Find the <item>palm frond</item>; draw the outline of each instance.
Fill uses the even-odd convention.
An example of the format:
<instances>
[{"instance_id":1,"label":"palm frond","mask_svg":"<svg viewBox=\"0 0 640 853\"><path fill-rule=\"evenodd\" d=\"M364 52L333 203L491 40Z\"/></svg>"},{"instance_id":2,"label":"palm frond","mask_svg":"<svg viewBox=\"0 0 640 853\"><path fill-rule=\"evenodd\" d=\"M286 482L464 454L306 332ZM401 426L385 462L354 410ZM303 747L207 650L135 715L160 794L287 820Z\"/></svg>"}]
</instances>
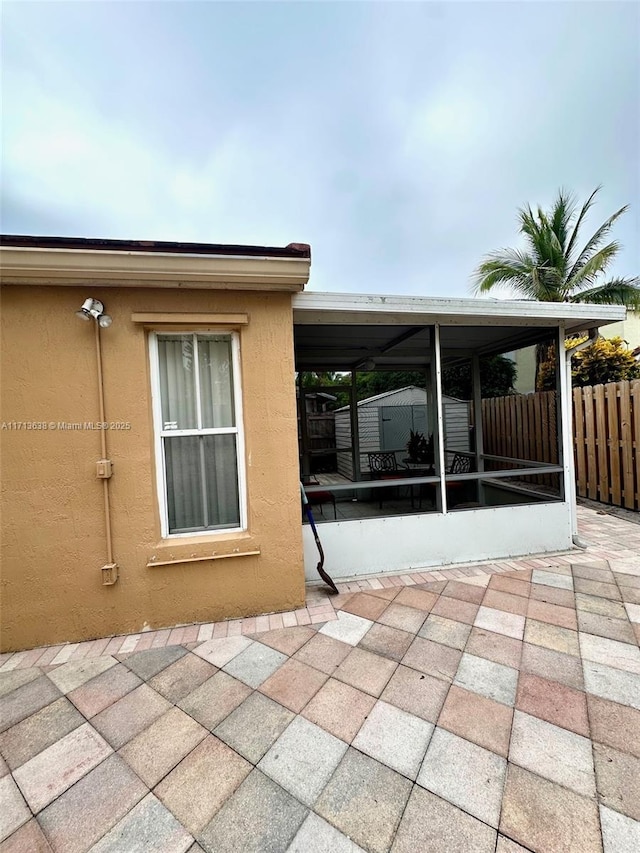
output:
<instances>
[{"instance_id":1,"label":"palm frond","mask_svg":"<svg viewBox=\"0 0 640 853\"><path fill-rule=\"evenodd\" d=\"M566 253L567 259L569 262L575 247L581 225L587 213L593 204L595 197L601 189L601 185L599 185L591 194L582 207L575 224L573 231L566 248Z\"/></svg>"},{"instance_id":2,"label":"palm frond","mask_svg":"<svg viewBox=\"0 0 640 853\"><path fill-rule=\"evenodd\" d=\"M506 248L489 254L476 270L473 276L473 291L478 294L487 292L497 285L509 285L518 288L521 282L530 277L534 263L530 255L523 251Z\"/></svg>"},{"instance_id":3,"label":"palm frond","mask_svg":"<svg viewBox=\"0 0 640 853\"><path fill-rule=\"evenodd\" d=\"M571 276L566 279L564 286L565 295L591 284L597 276L605 272L610 263L617 254L621 247L617 241L613 241L602 248L594 254Z\"/></svg>"},{"instance_id":4,"label":"palm frond","mask_svg":"<svg viewBox=\"0 0 640 853\"><path fill-rule=\"evenodd\" d=\"M617 279L598 286L611 262L621 248L616 240L605 244L606 238L616 221L629 207L625 205L607 219L590 238L578 254L576 250L580 229L601 187L597 187L586 200L576 217L577 204L574 197L566 190L560 189L550 211L546 213L540 206L534 211L530 205L522 206L518 212L520 231L526 242L526 250L504 249L487 255L473 275L473 289L476 294L489 292L494 286L509 287L525 298L543 301L584 301L591 299L606 302L623 302L628 299L635 306L638 300L639 285L635 279Z\"/></svg>"},{"instance_id":5,"label":"palm frond","mask_svg":"<svg viewBox=\"0 0 640 853\"><path fill-rule=\"evenodd\" d=\"M618 277L598 286L571 296L569 301L574 302L598 304L612 304L623 305L636 310L640 310L640 278L622 278Z\"/></svg>"},{"instance_id":6,"label":"palm frond","mask_svg":"<svg viewBox=\"0 0 640 853\"><path fill-rule=\"evenodd\" d=\"M502 249L487 256L475 272L473 279L473 289L476 294L486 293L496 286L509 287L524 298L539 301L562 301L563 297L561 289L563 278L551 265L539 264L527 252L514 249Z\"/></svg>"},{"instance_id":7,"label":"palm frond","mask_svg":"<svg viewBox=\"0 0 640 853\"><path fill-rule=\"evenodd\" d=\"M548 224L546 221L544 212L539 209L535 215L529 205L527 208L523 208L519 211L521 227L521 232L526 236L534 263L537 265L543 265L549 261L549 256L547 245Z\"/></svg>"},{"instance_id":8,"label":"palm frond","mask_svg":"<svg viewBox=\"0 0 640 853\"><path fill-rule=\"evenodd\" d=\"M577 273L590 259L594 251L598 248L609 233L616 220L628 209L629 205L625 205L617 211L599 227L589 240L580 253L578 258L573 265L566 279L571 280Z\"/></svg>"},{"instance_id":9,"label":"palm frond","mask_svg":"<svg viewBox=\"0 0 640 853\"><path fill-rule=\"evenodd\" d=\"M567 239L569 229L574 212L576 203L573 195L569 192L561 188L553 207L550 220L550 227L553 233L557 238L563 253L566 251Z\"/></svg>"}]
</instances>

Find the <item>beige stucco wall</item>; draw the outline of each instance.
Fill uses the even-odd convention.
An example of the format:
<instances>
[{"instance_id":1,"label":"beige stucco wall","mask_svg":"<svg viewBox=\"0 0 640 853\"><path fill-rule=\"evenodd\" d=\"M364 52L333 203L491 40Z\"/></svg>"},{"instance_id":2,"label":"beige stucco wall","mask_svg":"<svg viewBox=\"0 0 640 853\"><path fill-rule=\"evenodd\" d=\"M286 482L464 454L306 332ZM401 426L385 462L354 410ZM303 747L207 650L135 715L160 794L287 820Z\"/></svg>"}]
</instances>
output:
<instances>
[{"instance_id":1,"label":"beige stucco wall","mask_svg":"<svg viewBox=\"0 0 640 853\"><path fill-rule=\"evenodd\" d=\"M611 324L600 329L600 333L606 338L621 337L628 345L632 350L640 346L640 312L631 310L628 310L626 319L622 322Z\"/></svg>"},{"instance_id":2,"label":"beige stucco wall","mask_svg":"<svg viewBox=\"0 0 640 853\"><path fill-rule=\"evenodd\" d=\"M633 350L640 345L640 312L628 310L626 319L621 322L601 326L599 332L602 336L608 338L620 337L627 342L628 347ZM532 393L535 389L535 347L528 347L515 352L515 359L518 373L514 387L518 393Z\"/></svg>"},{"instance_id":3,"label":"beige stucco wall","mask_svg":"<svg viewBox=\"0 0 640 853\"><path fill-rule=\"evenodd\" d=\"M132 429L107 432L108 454L115 466L110 486L114 557L119 567L119 581L112 587L103 586L100 568L106 561L102 483L95 476L95 462L101 457L98 431L5 429L0 432L2 476L2 651L192 622L203 622L300 607L305 600L298 476L291 300L291 294L226 291L8 285L2 289L2 378L0 419L4 422L82 422L99 420L93 323L83 323L73 314L88 295L101 299L114 324L101 332L107 421L129 422ZM160 541L154 462L147 331L130 319L133 312L247 312L250 321L240 332L248 501L248 533L181 539L169 548ZM212 554L259 550L261 554L149 568L146 562Z\"/></svg>"}]
</instances>

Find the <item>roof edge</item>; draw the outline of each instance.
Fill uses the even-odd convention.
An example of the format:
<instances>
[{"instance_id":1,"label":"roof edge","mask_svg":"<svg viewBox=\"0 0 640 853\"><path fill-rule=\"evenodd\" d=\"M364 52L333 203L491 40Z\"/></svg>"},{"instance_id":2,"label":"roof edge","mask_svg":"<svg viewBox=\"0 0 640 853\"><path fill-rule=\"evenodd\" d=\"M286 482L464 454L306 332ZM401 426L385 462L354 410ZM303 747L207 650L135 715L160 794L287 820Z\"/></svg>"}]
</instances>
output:
<instances>
[{"instance_id":1,"label":"roof edge","mask_svg":"<svg viewBox=\"0 0 640 853\"><path fill-rule=\"evenodd\" d=\"M311 248L309 244L293 242L284 247L168 241L107 239L95 238L14 235L0 235L0 245L18 248L79 250L204 255L218 255L242 257L264 257L306 259L311 259Z\"/></svg>"}]
</instances>

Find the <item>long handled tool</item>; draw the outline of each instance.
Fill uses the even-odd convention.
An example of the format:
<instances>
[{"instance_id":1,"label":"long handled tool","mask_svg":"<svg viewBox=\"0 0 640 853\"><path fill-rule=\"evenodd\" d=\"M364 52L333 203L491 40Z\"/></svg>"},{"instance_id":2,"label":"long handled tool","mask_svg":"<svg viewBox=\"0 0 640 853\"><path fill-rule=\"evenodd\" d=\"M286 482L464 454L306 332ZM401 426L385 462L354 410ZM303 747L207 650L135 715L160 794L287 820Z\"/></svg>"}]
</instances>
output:
<instances>
[{"instance_id":1,"label":"long handled tool","mask_svg":"<svg viewBox=\"0 0 640 853\"><path fill-rule=\"evenodd\" d=\"M314 535L315 542L320 555L320 560L316 568L318 573L324 582L337 594L340 594L334 582L327 572L323 569L324 563L324 552L319 537L312 512L303 484L300 483L301 494L304 511L306 515Z\"/></svg>"}]
</instances>

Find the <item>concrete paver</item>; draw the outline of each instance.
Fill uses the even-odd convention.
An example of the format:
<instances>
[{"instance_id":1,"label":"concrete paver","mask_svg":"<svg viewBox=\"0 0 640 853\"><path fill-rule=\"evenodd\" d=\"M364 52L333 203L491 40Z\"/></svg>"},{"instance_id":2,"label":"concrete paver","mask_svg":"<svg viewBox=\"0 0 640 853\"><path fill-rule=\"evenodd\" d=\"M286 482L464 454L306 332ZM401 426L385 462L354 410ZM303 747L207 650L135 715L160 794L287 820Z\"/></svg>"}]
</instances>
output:
<instances>
[{"instance_id":1,"label":"concrete paver","mask_svg":"<svg viewBox=\"0 0 640 853\"><path fill-rule=\"evenodd\" d=\"M164 804L192 834L196 835L204 828L251 771L251 764L214 736L210 735L200 742L153 791Z\"/></svg>"},{"instance_id":2,"label":"concrete paver","mask_svg":"<svg viewBox=\"0 0 640 853\"><path fill-rule=\"evenodd\" d=\"M224 670L242 682L253 688L257 688L287 660L287 655L259 642L254 642L251 646L245 649L224 666Z\"/></svg>"},{"instance_id":3,"label":"concrete paver","mask_svg":"<svg viewBox=\"0 0 640 853\"><path fill-rule=\"evenodd\" d=\"M85 723L50 746L28 761L15 771L13 775L34 814L40 811L112 753L111 747L89 724Z\"/></svg>"},{"instance_id":4,"label":"concrete paver","mask_svg":"<svg viewBox=\"0 0 640 853\"><path fill-rule=\"evenodd\" d=\"M255 691L214 729L215 735L252 763L257 764L296 715L278 703Z\"/></svg>"},{"instance_id":5,"label":"concrete paver","mask_svg":"<svg viewBox=\"0 0 640 853\"><path fill-rule=\"evenodd\" d=\"M132 739L120 750L120 754L149 788L153 788L187 755L207 736L208 731L182 710L173 707L162 716Z\"/></svg>"},{"instance_id":6,"label":"concrete paver","mask_svg":"<svg viewBox=\"0 0 640 853\"><path fill-rule=\"evenodd\" d=\"M595 777L593 765L592 746L589 739L530 715L517 710L514 714L514 718L509 755L510 762L519 765L544 778L548 779L585 796L591 797L595 796Z\"/></svg>"},{"instance_id":7,"label":"concrete paver","mask_svg":"<svg viewBox=\"0 0 640 853\"><path fill-rule=\"evenodd\" d=\"M320 793L333 774L347 748L347 744L299 715L289 725L258 764L259 769L305 805L312 806Z\"/></svg>"},{"instance_id":8,"label":"concrete paver","mask_svg":"<svg viewBox=\"0 0 640 853\"><path fill-rule=\"evenodd\" d=\"M123 759L114 753L60 796L39 814L38 821L55 853L84 853L126 815L139 802L147 795L148 789Z\"/></svg>"},{"instance_id":9,"label":"concrete paver","mask_svg":"<svg viewBox=\"0 0 640 853\"><path fill-rule=\"evenodd\" d=\"M147 853L151 850L167 853L186 853L194 840L175 818L151 793L133 809L105 836L91 848L91 853L121 853L125 850L129 853Z\"/></svg>"},{"instance_id":10,"label":"concrete paver","mask_svg":"<svg viewBox=\"0 0 640 853\"><path fill-rule=\"evenodd\" d=\"M302 712L304 717L347 743L351 743L354 737L360 730L363 724L376 702L375 697L331 677L320 689L310 701Z\"/></svg>"},{"instance_id":11,"label":"concrete paver","mask_svg":"<svg viewBox=\"0 0 640 853\"><path fill-rule=\"evenodd\" d=\"M310 813L293 840L292 844L288 848L288 853L364 853L363 849L338 830L314 813Z\"/></svg>"},{"instance_id":12,"label":"concrete paver","mask_svg":"<svg viewBox=\"0 0 640 853\"><path fill-rule=\"evenodd\" d=\"M513 706L515 702L518 676L518 670L466 653L462 657L454 682L455 685L480 694L509 706Z\"/></svg>"},{"instance_id":13,"label":"concrete paver","mask_svg":"<svg viewBox=\"0 0 640 853\"><path fill-rule=\"evenodd\" d=\"M287 850L308 813L308 809L274 782L255 768L249 776L202 832L199 839L204 850L208 853L236 853L241 850L245 853L261 853L268 850Z\"/></svg>"},{"instance_id":14,"label":"concrete paver","mask_svg":"<svg viewBox=\"0 0 640 853\"><path fill-rule=\"evenodd\" d=\"M438 727L434 733L417 780L418 784L457 806L490 826L497 828L499 822L506 765L506 760L494 753Z\"/></svg>"},{"instance_id":15,"label":"concrete paver","mask_svg":"<svg viewBox=\"0 0 640 853\"><path fill-rule=\"evenodd\" d=\"M379 701L371 711L353 742L353 746L366 754L412 780L415 780L434 729L432 724L383 701Z\"/></svg>"},{"instance_id":16,"label":"concrete paver","mask_svg":"<svg viewBox=\"0 0 640 853\"><path fill-rule=\"evenodd\" d=\"M431 613L422 626L418 634L419 637L462 651L465 647L469 635L471 630L471 625L464 622L451 619Z\"/></svg>"},{"instance_id":17,"label":"concrete paver","mask_svg":"<svg viewBox=\"0 0 640 853\"><path fill-rule=\"evenodd\" d=\"M412 788L411 781L371 758L350 747L345 756L315 805L315 811L362 847L374 853L383 853L390 848Z\"/></svg>"},{"instance_id":18,"label":"concrete paver","mask_svg":"<svg viewBox=\"0 0 640 853\"><path fill-rule=\"evenodd\" d=\"M496 842L496 830L490 827L453 805L428 791L416 786L413 790L400 824L392 849L393 853L416 853L416 851L429 851L429 853L451 853L451 851L465 851L465 853L494 853Z\"/></svg>"}]
</instances>

